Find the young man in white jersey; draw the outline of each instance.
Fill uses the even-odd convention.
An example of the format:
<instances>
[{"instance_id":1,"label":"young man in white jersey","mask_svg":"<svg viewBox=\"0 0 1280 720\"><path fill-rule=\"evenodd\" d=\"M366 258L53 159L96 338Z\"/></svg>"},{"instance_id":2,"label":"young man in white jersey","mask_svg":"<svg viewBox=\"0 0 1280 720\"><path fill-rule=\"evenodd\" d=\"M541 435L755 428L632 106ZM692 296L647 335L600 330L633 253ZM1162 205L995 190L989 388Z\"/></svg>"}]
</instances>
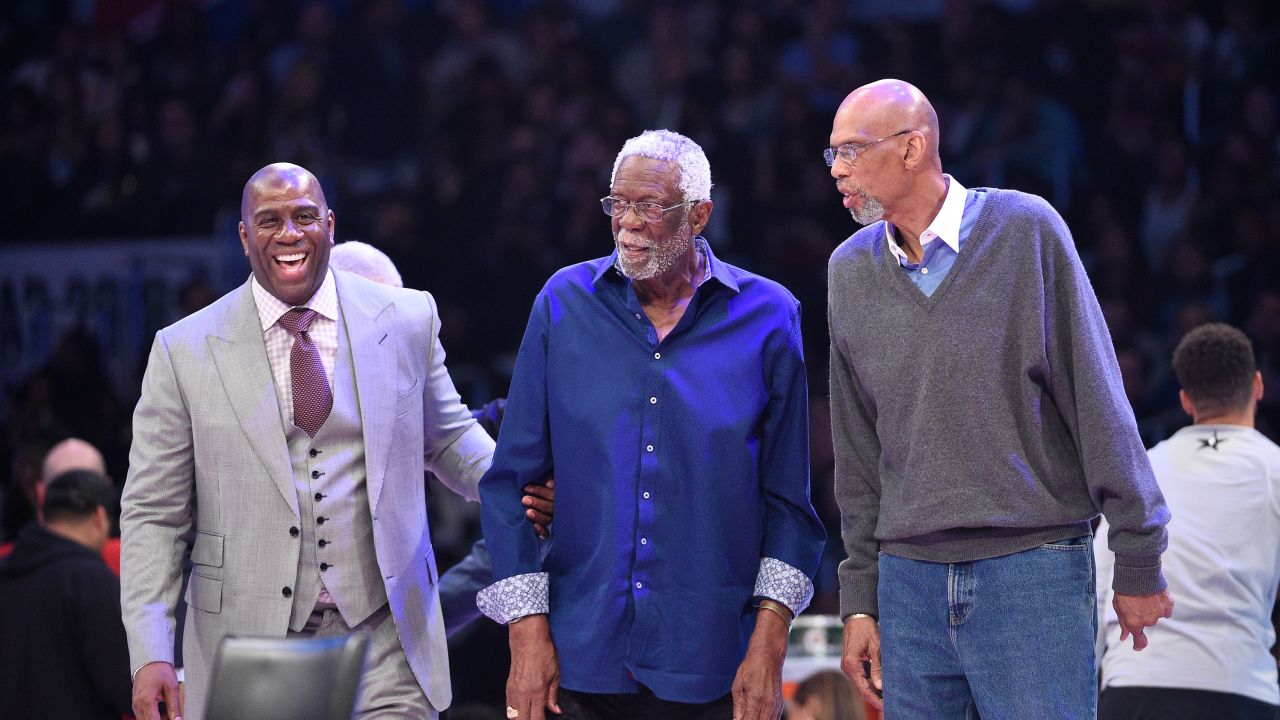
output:
<instances>
[{"instance_id":1,"label":"young man in white jersey","mask_svg":"<svg viewBox=\"0 0 1280 720\"><path fill-rule=\"evenodd\" d=\"M1264 389L1248 337L1230 325L1211 323L1188 332L1174 351L1173 365L1180 387L1181 406L1195 421L1149 451L1150 460L1170 511L1169 546L1163 556L1163 573L1179 604L1178 613L1150 632L1161 637L1140 657L1119 642L1120 631L1106 584L1099 584L1101 694L1099 720L1280 719L1280 688L1277 684L1277 665L1269 650L1276 640L1270 616L1280 582L1280 447L1254 429L1254 414ZM1099 527L1095 548L1100 577L1109 574L1105 527Z\"/></svg>"}]
</instances>

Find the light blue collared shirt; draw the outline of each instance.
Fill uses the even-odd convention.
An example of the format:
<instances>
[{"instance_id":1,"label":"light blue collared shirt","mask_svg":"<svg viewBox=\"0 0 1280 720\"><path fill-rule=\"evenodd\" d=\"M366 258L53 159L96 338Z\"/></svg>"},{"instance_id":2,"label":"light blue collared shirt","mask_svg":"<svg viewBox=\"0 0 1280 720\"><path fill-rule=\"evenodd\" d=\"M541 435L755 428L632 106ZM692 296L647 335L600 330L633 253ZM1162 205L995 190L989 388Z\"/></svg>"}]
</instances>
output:
<instances>
[{"instance_id":1,"label":"light blue collared shirt","mask_svg":"<svg viewBox=\"0 0 1280 720\"><path fill-rule=\"evenodd\" d=\"M885 235L890 251L899 262L910 280L927 296L931 296L950 271L979 214L986 195L984 190L968 190L949 175L944 175L948 183L947 193L942 206L920 238L923 251L921 263L912 263L894 236L894 229L891 223L885 223Z\"/></svg>"}]
</instances>

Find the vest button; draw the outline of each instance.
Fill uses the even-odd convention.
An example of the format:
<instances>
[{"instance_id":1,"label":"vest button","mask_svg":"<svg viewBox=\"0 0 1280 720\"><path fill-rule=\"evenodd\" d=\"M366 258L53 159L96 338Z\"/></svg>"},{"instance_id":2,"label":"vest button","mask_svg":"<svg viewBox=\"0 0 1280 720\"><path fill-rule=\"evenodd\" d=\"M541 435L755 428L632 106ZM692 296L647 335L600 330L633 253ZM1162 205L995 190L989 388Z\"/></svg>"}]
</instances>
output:
<instances>
[{"instance_id":1,"label":"vest button","mask_svg":"<svg viewBox=\"0 0 1280 720\"><path fill-rule=\"evenodd\" d=\"M281 593L283 597L288 598L292 596L292 592L291 588L286 586L282 589Z\"/></svg>"},{"instance_id":2,"label":"vest button","mask_svg":"<svg viewBox=\"0 0 1280 720\"><path fill-rule=\"evenodd\" d=\"M314 458L315 457L321 452L316 449L313 448L309 450L309 456Z\"/></svg>"},{"instance_id":3,"label":"vest button","mask_svg":"<svg viewBox=\"0 0 1280 720\"><path fill-rule=\"evenodd\" d=\"M295 526L291 526L289 530L289 535L292 537L297 537L300 533L299 528Z\"/></svg>"},{"instance_id":4,"label":"vest button","mask_svg":"<svg viewBox=\"0 0 1280 720\"><path fill-rule=\"evenodd\" d=\"M317 479L320 477L321 473L317 470L313 470L311 474L312 479Z\"/></svg>"},{"instance_id":5,"label":"vest button","mask_svg":"<svg viewBox=\"0 0 1280 720\"><path fill-rule=\"evenodd\" d=\"M322 493L316 492L314 495L314 500L317 502L321 501L324 496Z\"/></svg>"},{"instance_id":6,"label":"vest button","mask_svg":"<svg viewBox=\"0 0 1280 720\"><path fill-rule=\"evenodd\" d=\"M325 548L328 543L328 541L324 539L320 539L318 542L318 546L321 548Z\"/></svg>"},{"instance_id":7,"label":"vest button","mask_svg":"<svg viewBox=\"0 0 1280 720\"><path fill-rule=\"evenodd\" d=\"M324 524L325 522L328 518L322 516L317 518L316 523L320 525Z\"/></svg>"},{"instance_id":8,"label":"vest button","mask_svg":"<svg viewBox=\"0 0 1280 720\"><path fill-rule=\"evenodd\" d=\"M319 567L321 571L326 571L331 566L327 563L323 562L321 563L320 563Z\"/></svg>"}]
</instances>

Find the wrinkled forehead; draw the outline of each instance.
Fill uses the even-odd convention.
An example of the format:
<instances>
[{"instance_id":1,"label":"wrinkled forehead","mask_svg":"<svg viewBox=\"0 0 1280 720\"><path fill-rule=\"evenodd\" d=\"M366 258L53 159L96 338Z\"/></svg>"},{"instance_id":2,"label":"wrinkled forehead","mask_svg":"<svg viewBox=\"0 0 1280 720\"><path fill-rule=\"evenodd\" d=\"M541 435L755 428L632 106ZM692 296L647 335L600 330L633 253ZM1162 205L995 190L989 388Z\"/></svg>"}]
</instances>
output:
<instances>
[{"instance_id":1,"label":"wrinkled forehead","mask_svg":"<svg viewBox=\"0 0 1280 720\"><path fill-rule=\"evenodd\" d=\"M300 169L296 171L282 171L254 178L246 187L242 202L242 216L247 218L265 210L275 210L291 207L313 207L323 212L327 210L327 204L322 190L317 180L311 174Z\"/></svg>"},{"instance_id":2,"label":"wrinkled forehead","mask_svg":"<svg viewBox=\"0 0 1280 720\"><path fill-rule=\"evenodd\" d=\"M834 147L844 144L857 144L871 141L892 131L883 130L888 124L884 117L884 113L864 102L846 101L837 111L833 121L830 139L830 145Z\"/></svg>"},{"instance_id":3,"label":"wrinkled forehead","mask_svg":"<svg viewBox=\"0 0 1280 720\"><path fill-rule=\"evenodd\" d=\"M632 194L636 193L645 195L674 197L679 195L680 168L675 162L639 155L629 155L622 160L612 181L611 192Z\"/></svg>"}]
</instances>

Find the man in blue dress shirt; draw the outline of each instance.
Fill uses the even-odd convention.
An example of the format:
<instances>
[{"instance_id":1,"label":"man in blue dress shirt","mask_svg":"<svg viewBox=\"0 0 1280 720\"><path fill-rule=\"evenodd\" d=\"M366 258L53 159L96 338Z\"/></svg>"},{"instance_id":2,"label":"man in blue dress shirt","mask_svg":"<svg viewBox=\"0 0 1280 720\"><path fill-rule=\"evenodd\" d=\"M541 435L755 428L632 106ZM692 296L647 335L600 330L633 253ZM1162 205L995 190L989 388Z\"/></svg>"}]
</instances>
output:
<instances>
[{"instance_id":1,"label":"man in blue dress shirt","mask_svg":"<svg viewBox=\"0 0 1280 720\"><path fill-rule=\"evenodd\" d=\"M612 218L613 254L565 268L553 275L536 298L519 353L494 463L481 482L482 518L497 580L476 598L484 614L509 626L512 662L507 688L508 718L540 720L546 707L566 717L778 718L788 622L808 604L825 532L809 500L807 394L798 303L784 287L718 260L700 233L712 212L710 167L699 145L672 131L649 131L626 142L616 160L603 211ZM555 469L557 526L544 560L521 504L521 487Z\"/></svg>"}]
</instances>

